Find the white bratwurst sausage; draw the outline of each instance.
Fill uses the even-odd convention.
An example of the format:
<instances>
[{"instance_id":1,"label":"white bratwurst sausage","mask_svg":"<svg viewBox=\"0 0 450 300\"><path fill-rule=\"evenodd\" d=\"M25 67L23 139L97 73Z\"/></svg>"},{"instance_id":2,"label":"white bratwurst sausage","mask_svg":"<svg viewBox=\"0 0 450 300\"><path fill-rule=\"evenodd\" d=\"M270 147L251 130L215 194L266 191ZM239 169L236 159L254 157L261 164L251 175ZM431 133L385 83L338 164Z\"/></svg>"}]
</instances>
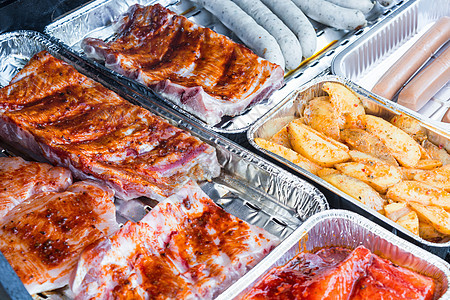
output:
<instances>
[{"instance_id":1,"label":"white bratwurst sausage","mask_svg":"<svg viewBox=\"0 0 450 300\"><path fill-rule=\"evenodd\" d=\"M359 10L344 8L323 0L292 0L307 16L316 21L329 26L339 29L352 30L366 25L366 20L364 14Z\"/></svg>"},{"instance_id":2,"label":"white bratwurst sausage","mask_svg":"<svg viewBox=\"0 0 450 300\"><path fill-rule=\"evenodd\" d=\"M364 14L366 14L371 11L375 3L370 0L325 0L327 1L342 7L354 9L359 10Z\"/></svg>"},{"instance_id":3,"label":"white bratwurst sausage","mask_svg":"<svg viewBox=\"0 0 450 300\"><path fill-rule=\"evenodd\" d=\"M260 0L274 13L291 29L294 34L296 34L301 46L302 50L303 56L307 58L313 55L316 51L317 39L316 33L311 23L300 9L290 0Z\"/></svg>"},{"instance_id":4,"label":"white bratwurst sausage","mask_svg":"<svg viewBox=\"0 0 450 300\"><path fill-rule=\"evenodd\" d=\"M299 41L292 31L266 6L259 0L231 0L235 3L259 24L264 28L275 38L279 45L285 59L286 69L290 70L298 67L302 60L302 49Z\"/></svg>"},{"instance_id":5,"label":"white bratwurst sausage","mask_svg":"<svg viewBox=\"0 0 450 300\"><path fill-rule=\"evenodd\" d=\"M250 48L258 55L273 63L280 65L284 70L285 66L284 57L278 44L274 37L269 34L266 30L259 25L238 6L230 0L193 0L193 2L200 4L214 15L227 27L231 30Z\"/></svg>"}]
</instances>

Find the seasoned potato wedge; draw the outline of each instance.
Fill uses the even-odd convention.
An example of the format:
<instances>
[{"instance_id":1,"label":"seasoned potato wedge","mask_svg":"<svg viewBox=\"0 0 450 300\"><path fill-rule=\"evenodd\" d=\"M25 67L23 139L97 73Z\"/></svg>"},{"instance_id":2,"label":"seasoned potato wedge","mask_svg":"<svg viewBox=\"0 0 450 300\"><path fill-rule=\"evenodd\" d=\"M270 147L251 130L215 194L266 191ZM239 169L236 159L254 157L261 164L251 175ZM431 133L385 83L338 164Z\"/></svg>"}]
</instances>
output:
<instances>
[{"instance_id":1,"label":"seasoned potato wedge","mask_svg":"<svg viewBox=\"0 0 450 300\"><path fill-rule=\"evenodd\" d=\"M400 218L396 221L396 223L405 228L411 232L417 235L419 235L419 221L417 213L414 211L410 211L410 212Z\"/></svg>"},{"instance_id":2,"label":"seasoned potato wedge","mask_svg":"<svg viewBox=\"0 0 450 300\"><path fill-rule=\"evenodd\" d=\"M315 98L309 101L304 111L304 119L306 124L310 126L314 129L336 140L340 140L340 136L339 119L337 113L335 109L327 96Z\"/></svg>"},{"instance_id":3,"label":"seasoned potato wedge","mask_svg":"<svg viewBox=\"0 0 450 300\"><path fill-rule=\"evenodd\" d=\"M450 165L445 165L445 166L431 170L419 173L414 176L414 180L422 182L429 185L443 189L448 192L450 192Z\"/></svg>"},{"instance_id":4,"label":"seasoned potato wedge","mask_svg":"<svg viewBox=\"0 0 450 300\"><path fill-rule=\"evenodd\" d=\"M416 168L418 169L429 170L442 166L442 162L438 161L440 160L430 159L422 159L420 160L419 160L415 167Z\"/></svg>"},{"instance_id":5,"label":"seasoned potato wedge","mask_svg":"<svg viewBox=\"0 0 450 300\"><path fill-rule=\"evenodd\" d=\"M358 179L368 184L374 188L374 189L383 194L386 193L387 189L402 180L402 175L398 169L398 168L388 164L381 161L373 160L369 162L349 162L337 164L335 166L336 169L347 175Z\"/></svg>"},{"instance_id":6,"label":"seasoned potato wedge","mask_svg":"<svg viewBox=\"0 0 450 300\"><path fill-rule=\"evenodd\" d=\"M416 203L410 203L411 207L415 210L419 217L420 218L425 220L431 225L438 231L449 236L450 232L450 214L445 210L441 207L430 205L426 206Z\"/></svg>"},{"instance_id":7,"label":"seasoned potato wedge","mask_svg":"<svg viewBox=\"0 0 450 300\"><path fill-rule=\"evenodd\" d=\"M326 174L326 172L320 171L319 176L326 181L340 190L344 192L371 208L378 211L382 210L386 201L371 187L365 183L355 178L348 176L344 174L336 173L331 173Z\"/></svg>"},{"instance_id":8,"label":"seasoned potato wedge","mask_svg":"<svg viewBox=\"0 0 450 300\"><path fill-rule=\"evenodd\" d=\"M385 205L384 208L385 216L395 222L396 221L402 217L410 212L411 212L411 208L409 206L406 202L395 202Z\"/></svg>"},{"instance_id":9,"label":"seasoned potato wedge","mask_svg":"<svg viewBox=\"0 0 450 300\"><path fill-rule=\"evenodd\" d=\"M269 140L272 142L283 146L287 148L292 149L289 139L287 129L287 125L280 130L280 131L273 135L271 139Z\"/></svg>"},{"instance_id":10,"label":"seasoned potato wedge","mask_svg":"<svg viewBox=\"0 0 450 300\"><path fill-rule=\"evenodd\" d=\"M427 140L422 141L422 147L425 149L432 159L435 159L441 161L443 165L450 164L450 155L443 147L439 147L432 143Z\"/></svg>"},{"instance_id":11,"label":"seasoned potato wedge","mask_svg":"<svg viewBox=\"0 0 450 300\"><path fill-rule=\"evenodd\" d=\"M391 123L402 130L408 134L415 140L419 142L420 142L426 139L427 135L425 130L421 125L419 121L409 116L402 114L393 117L390 121Z\"/></svg>"},{"instance_id":12,"label":"seasoned potato wedge","mask_svg":"<svg viewBox=\"0 0 450 300\"><path fill-rule=\"evenodd\" d=\"M390 152L402 166L411 167L415 167L421 157L421 154L419 146L415 140L406 133L383 119L372 115L358 116L368 132L372 133L380 139L388 148Z\"/></svg>"},{"instance_id":13,"label":"seasoned potato wedge","mask_svg":"<svg viewBox=\"0 0 450 300\"><path fill-rule=\"evenodd\" d=\"M341 131L340 136L342 141L343 141L349 145L354 149L368 154L378 158L386 162L395 166L398 166L398 163L389 151L385 144L378 138L374 135L364 130L356 128L349 128Z\"/></svg>"},{"instance_id":14,"label":"seasoned potato wedge","mask_svg":"<svg viewBox=\"0 0 450 300\"><path fill-rule=\"evenodd\" d=\"M424 172L425 172L425 170L414 168L399 167L403 175L403 180L414 180L414 176L417 174Z\"/></svg>"},{"instance_id":15,"label":"seasoned potato wedge","mask_svg":"<svg viewBox=\"0 0 450 300\"><path fill-rule=\"evenodd\" d=\"M309 160L298 153L281 145L259 138L255 138L255 143L261 147L278 155L292 162L302 168L314 174L318 174L316 172L322 168Z\"/></svg>"},{"instance_id":16,"label":"seasoned potato wedge","mask_svg":"<svg viewBox=\"0 0 450 300\"><path fill-rule=\"evenodd\" d=\"M331 82L325 82L323 85L323 90L329 94L330 100L337 112L339 117L341 118L341 123L340 128L346 128L353 127L357 126L358 116L365 114L365 110L361 102L354 92L349 89L343 85L339 83Z\"/></svg>"},{"instance_id":17,"label":"seasoned potato wedge","mask_svg":"<svg viewBox=\"0 0 450 300\"><path fill-rule=\"evenodd\" d=\"M450 209L450 193L446 192L445 190L436 188L432 186L416 181L402 181L388 189L386 196L391 199L398 202L406 202L411 205L411 203L419 203L422 205L432 205L439 206L445 209Z\"/></svg>"},{"instance_id":18,"label":"seasoned potato wedge","mask_svg":"<svg viewBox=\"0 0 450 300\"><path fill-rule=\"evenodd\" d=\"M441 241L446 238L446 236L438 231L430 224L423 222L422 223L420 219L419 222L419 236L424 239L431 241L437 242Z\"/></svg>"},{"instance_id":19,"label":"seasoned potato wedge","mask_svg":"<svg viewBox=\"0 0 450 300\"><path fill-rule=\"evenodd\" d=\"M334 141L334 142L322 137L319 132L316 131L306 125L292 120L287 127L291 144L294 150L314 162L323 167L331 167L337 163L344 162L350 160L350 156L345 149L346 145L339 146L335 145L339 142Z\"/></svg>"}]
</instances>

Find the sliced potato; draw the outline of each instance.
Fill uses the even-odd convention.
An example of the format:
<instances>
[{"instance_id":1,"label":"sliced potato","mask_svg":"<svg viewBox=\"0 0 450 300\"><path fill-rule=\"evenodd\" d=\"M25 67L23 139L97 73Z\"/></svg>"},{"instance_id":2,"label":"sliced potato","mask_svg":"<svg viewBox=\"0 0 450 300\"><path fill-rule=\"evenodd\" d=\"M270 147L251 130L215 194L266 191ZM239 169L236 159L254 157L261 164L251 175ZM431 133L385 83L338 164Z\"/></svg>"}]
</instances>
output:
<instances>
[{"instance_id":1,"label":"sliced potato","mask_svg":"<svg viewBox=\"0 0 450 300\"><path fill-rule=\"evenodd\" d=\"M445 235L436 230L432 225L428 223L422 222L419 219L419 236L424 239L431 241L435 241L437 242L443 240L445 237Z\"/></svg>"},{"instance_id":2,"label":"sliced potato","mask_svg":"<svg viewBox=\"0 0 450 300\"><path fill-rule=\"evenodd\" d=\"M278 155L290 161L304 169L314 174L318 174L316 172L322 168L309 160L298 153L281 145L259 138L255 138L255 143L261 147Z\"/></svg>"},{"instance_id":3,"label":"sliced potato","mask_svg":"<svg viewBox=\"0 0 450 300\"><path fill-rule=\"evenodd\" d=\"M318 176L321 177L332 174L340 174L340 172L333 168L322 168L324 169L320 169L317 173Z\"/></svg>"},{"instance_id":4,"label":"sliced potato","mask_svg":"<svg viewBox=\"0 0 450 300\"><path fill-rule=\"evenodd\" d=\"M450 164L450 155L443 147L439 147L432 143L427 140L422 141L422 147L425 149L432 159L436 159L442 162L443 165Z\"/></svg>"},{"instance_id":5,"label":"sliced potato","mask_svg":"<svg viewBox=\"0 0 450 300\"><path fill-rule=\"evenodd\" d=\"M414 176L414 180L419 181L432 186L443 189L448 192L450 192L450 165L445 165L445 166L432 170L426 171L419 173Z\"/></svg>"},{"instance_id":6,"label":"sliced potato","mask_svg":"<svg viewBox=\"0 0 450 300\"><path fill-rule=\"evenodd\" d=\"M416 181L402 181L388 189L386 196L391 199L398 202L407 202L408 204L415 203L419 203L423 205L432 205L439 206L445 209L450 209L450 194L444 190Z\"/></svg>"},{"instance_id":7,"label":"sliced potato","mask_svg":"<svg viewBox=\"0 0 450 300\"><path fill-rule=\"evenodd\" d=\"M416 203L410 203L411 207L415 210L419 217L420 218L425 220L431 225L438 231L449 236L450 232L450 214L446 210L441 207L430 205L426 206Z\"/></svg>"},{"instance_id":8,"label":"sliced potato","mask_svg":"<svg viewBox=\"0 0 450 300\"><path fill-rule=\"evenodd\" d=\"M411 212L411 208L409 206L406 202L395 202L385 205L384 208L385 216L395 222L396 221L402 217L410 212Z\"/></svg>"},{"instance_id":9,"label":"sliced potato","mask_svg":"<svg viewBox=\"0 0 450 300\"><path fill-rule=\"evenodd\" d=\"M442 162L438 161L440 160L430 159L422 159L420 160L419 160L415 167L416 168L418 169L429 170L442 166Z\"/></svg>"},{"instance_id":10,"label":"sliced potato","mask_svg":"<svg viewBox=\"0 0 450 300\"><path fill-rule=\"evenodd\" d=\"M310 126L314 129L336 140L340 140L340 136L339 119L337 113L334 108L328 97L318 97L313 99L309 101L304 111L304 119L306 124Z\"/></svg>"},{"instance_id":11,"label":"sliced potato","mask_svg":"<svg viewBox=\"0 0 450 300\"><path fill-rule=\"evenodd\" d=\"M386 201L371 187L365 183L355 178L348 176L344 174L336 173L320 174L319 171L319 176L326 181L340 190L356 199L362 203L373 209L378 211L382 210Z\"/></svg>"},{"instance_id":12,"label":"sliced potato","mask_svg":"<svg viewBox=\"0 0 450 300\"><path fill-rule=\"evenodd\" d=\"M421 125L419 121L409 116L402 114L395 116L390 120L391 123L402 130L408 134L415 140L419 142L423 141L423 140L427 139L427 135L425 130Z\"/></svg>"},{"instance_id":13,"label":"sliced potato","mask_svg":"<svg viewBox=\"0 0 450 300\"><path fill-rule=\"evenodd\" d=\"M314 162L323 167L332 167L334 164L350 160L349 154L341 147L336 146L336 141L333 143L328 140L323 138L319 133L306 125L299 122L291 121L287 128L291 144L294 150Z\"/></svg>"},{"instance_id":14,"label":"sliced potato","mask_svg":"<svg viewBox=\"0 0 450 300\"><path fill-rule=\"evenodd\" d=\"M323 85L323 90L329 94L331 103L332 103L341 119L341 123L340 128L346 128L357 127L358 120L358 116L365 114L365 110L360 100L355 93L343 85L339 83L333 82L325 82Z\"/></svg>"},{"instance_id":15,"label":"sliced potato","mask_svg":"<svg viewBox=\"0 0 450 300\"><path fill-rule=\"evenodd\" d=\"M358 116L368 132L372 133L380 139L388 148L390 152L402 166L409 167L415 167L419 160L420 160L421 154L419 146L415 140L406 133L383 119L372 115Z\"/></svg>"},{"instance_id":16,"label":"sliced potato","mask_svg":"<svg viewBox=\"0 0 450 300\"><path fill-rule=\"evenodd\" d=\"M275 134L274 134L270 140L272 142L283 146L287 148L292 149L289 139L287 129L287 125L284 127L279 131Z\"/></svg>"},{"instance_id":17,"label":"sliced potato","mask_svg":"<svg viewBox=\"0 0 450 300\"><path fill-rule=\"evenodd\" d=\"M414 180L414 176L419 173L425 172L425 170L414 168L399 167L403 175L403 179L406 180Z\"/></svg>"},{"instance_id":18,"label":"sliced potato","mask_svg":"<svg viewBox=\"0 0 450 300\"><path fill-rule=\"evenodd\" d=\"M335 166L336 169L347 175L358 179L368 184L374 188L374 189L383 194L386 193L387 189L402 180L402 175L398 169L398 168L383 162L380 160L376 161L374 160L370 162L349 162L337 164Z\"/></svg>"},{"instance_id":19,"label":"sliced potato","mask_svg":"<svg viewBox=\"0 0 450 300\"><path fill-rule=\"evenodd\" d=\"M419 221L417 213L414 211L410 211L410 212L403 216L399 218L396 222L396 223L405 228L411 232L417 235L419 235Z\"/></svg>"},{"instance_id":20,"label":"sliced potato","mask_svg":"<svg viewBox=\"0 0 450 300\"><path fill-rule=\"evenodd\" d=\"M354 149L368 154L378 158L386 162L395 166L398 166L398 163L389 151L385 144L378 138L374 135L364 130L357 128L349 128L341 131L340 136L342 141L343 141L349 145Z\"/></svg>"}]
</instances>

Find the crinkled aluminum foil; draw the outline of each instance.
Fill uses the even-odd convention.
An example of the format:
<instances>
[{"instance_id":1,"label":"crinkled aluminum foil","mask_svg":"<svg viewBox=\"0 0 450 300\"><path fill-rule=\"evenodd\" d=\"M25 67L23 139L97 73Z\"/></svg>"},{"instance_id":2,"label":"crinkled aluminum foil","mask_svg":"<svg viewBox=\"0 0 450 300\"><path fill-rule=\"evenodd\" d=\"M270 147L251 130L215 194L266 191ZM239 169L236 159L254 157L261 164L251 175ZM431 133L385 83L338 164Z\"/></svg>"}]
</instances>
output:
<instances>
[{"instance_id":1,"label":"crinkled aluminum foil","mask_svg":"<svg viewBox=\"0 0 450 300\"><path fill-rule=\"evenodd\" d=\"M322 89L323 83L328 81L341 83L356 92L363 104L367 113L388 119L395 115L401 114L408 115L418 120L426 130L429 140L444 147L450 152L450 132L441 129L426 121L417 113L412 113L396 103L383 99L371 93L350 81L346 79L331 75L316 78L294 91L273 109L254 124L247 133L247 137L250 144L255 148L267 155L275 159L282 164L289 167L318 184L325 189L326 195L332 208L343 208L353 210L401 235L403 237L431 252L441 257L445 257L450 247L450 242L442 243L433 243L425 240L413 234L391 220L372 209L367 207L352 197L341 191L319 177L305 170L285 159L277 155L258 146L254 141L255 138L261 138L268 139L293 119L298 118L302 116L303 109L308 100L318 96L327 95Z\"/></svg>"},{"instance_id":2,"label":"crinkled aluminum foil","mask_svg":"<svg viewBox=\"0 0 450 300\"><path fill-rule=\"evenodd\" d=\"M389 18L382 21L369 30L365 35L351 44L336 56L332 62L332 72L337 75L346 77L365 88L370 90L391 65L403 55L419 37L423 35L438 19L444 16L450 16L450 2L446 0L420 0L410 2L391 14ZM444 123L440 121L445 113L450 107L450 81L422 108L418 112L424 119L444 128L450 132L450 124ZM447 46L443 46L430 60L425 66L443 51ZM412 112L413 110L405 109Z\"/></svg>"},{"instance_id":3,"label":"crinkled aluminum foil","mask_svg":"<svg viewBox=\"0 0 450 300\"><path fill-rule=\"evenodd\" d=\"M435 255L431 255L422 249L407 242L387 231L376 224L354 213L342 210L329 210L315 215L309 219L256 266L216 299L238 299L245 295L271 268L285 264L300 252L312 252L321 248L337 246L353 249L361 244L376 254L391 261L396 264L432 278L436 281L435 299L450 299L448 288L450 277L450 265Z\"/></svg>"},{"instance_id":4,"label":"crinkled aluminum foil","mask_svg":"<svg viewBox=\"0 0 450 300\"><path fill-rule=\"evenodd\" d=\"M81 61L40 33L31 31L18 31L0 35L0 81L2 86L8 83L11 79L26 63L34 54L42 50L47 50L53 55L72 64L82 73L98 81L131 102L138 103L152 112L163 117L173 124L188 131L216 148L219 162L222 167L221 176L209 182L199 183L203 190L219 205L227 211L248 222L263 228L282 239L286 238L308 218L314 214L329 208L328 204L323 194L315 187L303 180L262 159L234 143L216 134L207 132L197 124L188 120L181 115L162 106L144 99L126 87L97 73L95 69L88 63ZM124 223L128 220L138 221L157 203L150 199L141 198L127 202L116 199L117 217L118 222ZM52 299L71 299L67 294L67 288L56 292L45 293L45 297ZM9 153L15 153L21 149L10 149ZM40 299L38 294L35 298Z\"/></svg>"},{"instance_id":5,"label":"crinkled aluminum foil","mask_svg":"<svg viewBox=\"0 0 450 300\"><path fill-rule=\"evenodd\" d=\"M179 14L183 14L193 22L210 28L221 34L226 35L238 42L238 38L215 17L205 10L196 6L188 0L96 0L51 23L45 28L45 32L67 45L76 53L86 59L80 46L80 42L86 37L94 37L106 40L114 39L115 29L114 22L133 4L138 3L144 5L159 3ZM368 25L356 31L337 30L312 21L313 25L316 29L318 40L317 50L327 49L319 55L296 70L286 74L285 79L286 84L267 99L253 106L238 116L232 117L224 117L219 124L212 126L199 119L187 112L183 112L186 117L213 131L231 135L242 133L248 130L249 126L278 103L297 86L306 82L329 68L333 57L345 48L349 43L363 35L375 24L388 17L390 13L404 5L406 1L395 1L394 5L387 9L377 4L367 17ZM96 67L102 72L116 78L147 97L152 97L152 92L143 85L106 68L102 64L95 63ZM180 111L180 108L168 100L160 98L167 105Z\"/></svg>"}]
</instances>

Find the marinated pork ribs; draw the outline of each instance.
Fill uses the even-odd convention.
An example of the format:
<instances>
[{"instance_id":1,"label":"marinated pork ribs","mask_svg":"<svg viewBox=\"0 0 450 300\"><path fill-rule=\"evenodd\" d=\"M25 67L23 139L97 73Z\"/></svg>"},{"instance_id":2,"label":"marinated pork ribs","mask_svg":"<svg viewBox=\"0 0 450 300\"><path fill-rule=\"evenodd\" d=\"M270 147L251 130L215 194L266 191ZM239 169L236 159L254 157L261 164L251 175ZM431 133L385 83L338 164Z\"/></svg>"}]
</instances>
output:
<instances>
[{"instance_id":1,"label":"marinated pork ribs","mask_svg":"<svg viewBox=\"0 0 450 300\"><path fill-rule=\"evenodd\" d=\"M68 186L72 184L72 175L68 169L60 167L54 167L46 163L28 162L19 157L0 157L0 219L4 216L15 206L38 193L47 192L57 192L64 191Z\"/></svg>"},{"instance_id":2,"label":"marinated pork ribs","mask_svg":"<svg viewBox=\"0 0 450 300\"><path fill-rule=\"evenodd\" d=\"M95 38L88 38L83 41L82 46L87 56L105 62L106 67L110 68L151 88L155 91L211 125L218 124L223 116L232 116L240 114L250 105L259 102L282 86L284 72L282 68L259 57L243 45L237 44L228 38L213 31L193 23L184 17L176 14L157 3L152 6L133 5L118 23L117 39L108 43Z\"/></svg>"},{"instance_id":3,"label":"marinated pork ribs","mask_svg":"<svg viewBox=\"0 0 450 300\"><path fill-rule=\"evenodd\" d=\"M98 239L109 235L118 229L115 216L115 207L113 201L114 192L110 189L92 181L79 181L70 186L63 192L44 192L33 196L13 208L0 222L0 250L18 275L30 294L55 289L68 284L70 274L77 262L80 254L84 248Z\"/></svg>"},{"instance_id":4,"label":"marinated pork ribs","mask_svg":"<svg viewBox=\"0 0 450 300\"><path fill-rule=\"evenodd\" d=\"M138 223L128 222L111 237L98 242L84 251L81 257L71 283L71 287L77 299L207 299L216 296L258 262L279 242L278 238L255 226L250 225L219 208L195 183L190 182L180 191L159 204Z\"/></svg>"},{"instance_id":5,"label":"marinated pork ribs","mask_svg":"<svg viewBox=\"0 0 450 300\"><path fill-rule=\"evenodd\" d=\"M433 299L435 284L433 279L404 268L400 267L385 259L380 258L361 245L352 251L347 249L336 247L327 248L320 250L316 253L300 253L285 265L274 268L246 295L245 299L280 299L300 299L304 300L315 299L348 299L352 300L401 299L420 299L429 300Z\"/></svg>"},{"instance_id":6,"label":"marinated pork ribs","mask_svg":"<svg viewBox=\"0 0 450 300\"><path fill-rule=\"evenodd\" d=\"M207 180L219 175L220 169L214 148L139 106L133 105L116 94L78 72L71 66L43 51L35 55L31 60L15 77L9 85L0 90L0 135L3 139L44 157L54 164L69 167L75 177L82 179L93 178L102 180L115 190L117 196L125 200L141 196L145 196L161 201L181 187L191 178L195 180Z\"/></svg>"}]
</instances>

